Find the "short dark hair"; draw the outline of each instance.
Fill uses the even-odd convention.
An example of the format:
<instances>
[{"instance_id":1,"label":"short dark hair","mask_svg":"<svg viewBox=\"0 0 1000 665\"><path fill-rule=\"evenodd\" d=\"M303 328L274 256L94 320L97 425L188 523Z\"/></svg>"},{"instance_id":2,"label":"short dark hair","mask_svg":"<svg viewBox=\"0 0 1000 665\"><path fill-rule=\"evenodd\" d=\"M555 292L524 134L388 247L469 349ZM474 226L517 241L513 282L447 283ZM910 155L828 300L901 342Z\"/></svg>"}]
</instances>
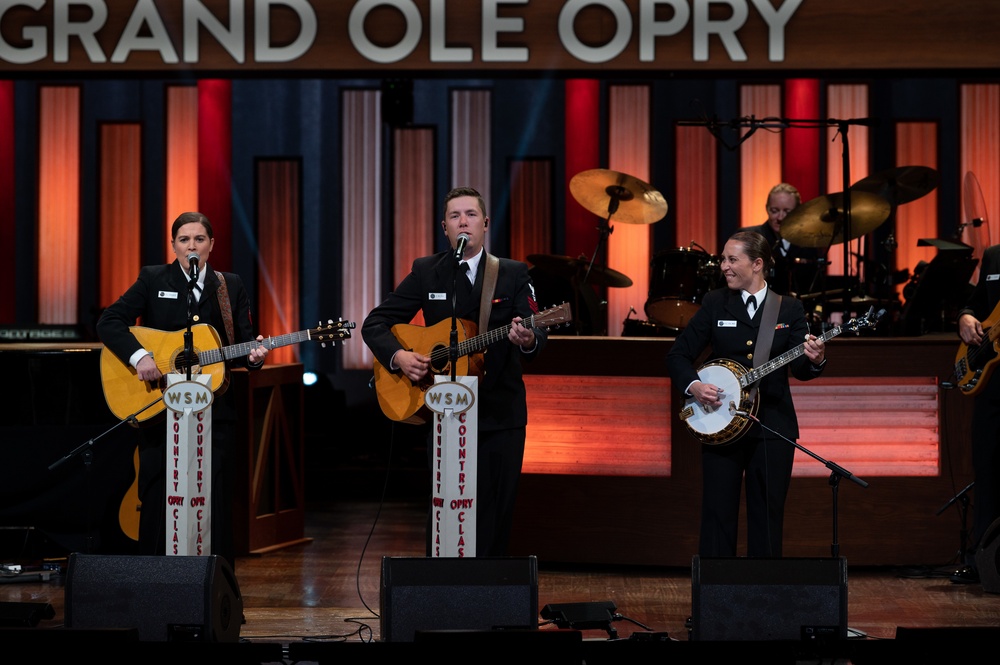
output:
<instances>
[{"instance_id":1,"label":"short dark hair","mask_svg":"<svg viewBox=\"0 0 1000 665\"><path fill-rule=\"evenodd\" d=\"M488 216L486 210L486 204L481 194L476 189L466 186L454 188L448 192L444 199L443 216L445 219L447 216L447 208L450 201L456 198L467 196L476 198L481 211L484 218Z\"/></svg>"},{"instance_id":2,"label":"short dark hair","mask_svg":"<svg viewBox=\"0 0 1000 665\"><path fill-rule=\"evenodd\" d=\"M774 265L774 260L770 245L763 235L755 231L742 230L733 234L729 240L742 244L745 252L752 261L760 257L763 261L765 273L769 274Z\"/></svg>"},{"instance_id":3,"label":"short dark hair","mask_svg":"<svg viewBox=\"0 0 1000 665\"><path fill-rule=\"evenodd\" d=\"M199 223L203 225L209 238L214 238L213 229L209 219L203 214L199 212L184 212L178 216L172 224L171 233L171 241L175 240L178 230L187 223Z\"/></svg>"}]
</instances>

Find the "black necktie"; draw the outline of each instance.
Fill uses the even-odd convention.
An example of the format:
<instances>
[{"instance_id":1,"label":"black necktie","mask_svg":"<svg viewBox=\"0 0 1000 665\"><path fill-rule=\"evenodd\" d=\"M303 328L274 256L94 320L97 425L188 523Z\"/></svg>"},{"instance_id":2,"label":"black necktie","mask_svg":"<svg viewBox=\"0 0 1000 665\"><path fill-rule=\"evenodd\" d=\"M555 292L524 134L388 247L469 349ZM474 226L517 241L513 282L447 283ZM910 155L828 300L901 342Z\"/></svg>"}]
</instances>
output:
<instances>
[{"instance_id":1,"label":"black necktie","mask_svg":"<svg viewBox=\"0 0 1000 665\"><path fill-rule=\"evenodd\" d=\"M746 304L749 315L752 319L756 311L757 305L756 300L754 295L750 295L747 299Z\"/></svg>"}]
</instances>

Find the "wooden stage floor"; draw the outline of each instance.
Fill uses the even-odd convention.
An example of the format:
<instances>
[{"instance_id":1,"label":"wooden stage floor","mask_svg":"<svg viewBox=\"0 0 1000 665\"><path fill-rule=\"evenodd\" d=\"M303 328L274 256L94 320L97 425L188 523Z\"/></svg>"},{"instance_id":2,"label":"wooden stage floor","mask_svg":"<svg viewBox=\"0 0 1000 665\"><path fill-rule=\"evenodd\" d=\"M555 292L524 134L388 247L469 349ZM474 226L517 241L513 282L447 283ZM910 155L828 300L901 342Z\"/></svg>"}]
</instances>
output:
<instances>
[{"instance_id":1,"label":"wooden stage floor","mask_svg":"<svg viewBox=\"0 0 1000 665\"><path fill-rule=\"evenodd\" d=\"M983 642L994 653L1000 622L1000 595L985 592L981 584L959 585L944 577L948 565L892 569L854 569L848 560L848 641L789 644L777 641L691 642L685 622L692 614L691 570L682 568L585 567L539 561L538 605L611 601L622 618L609 623L618 639L603 626L579 631L585 655L578 661L574 651L560 650L571 662L698 662L715 656L767 654L766 662L897 662L903 646L910 650L907 662L945 662L978 655L977 643ZM382 557L422 557L424 512L418 504L402 502L388 504L339 502L328 506L311 507L307 515L307 542L238 559L235 571L244 607L245 622L239 635L240 644L205 645L202 654L216 654L208 660L255 662L395 662L408 659L404 649L424 646L380 641L379 596ZM65 608L63 576L53 574L48 581L19 581L0 584L0 605L9 608L24 602L35 608L50 604L55 615L32 626L3 628L0 639L8 643L51 645L70 639L63 624ZM483 648L463 646L464 662L496 662L503 651L482 640ZM527 648L517 660L533 660L534 649ZM540 633L558 630L542 621ZM157 593L169 593L169 588L157 587ZM554 641L540 650L548 653Z\"/></svg>"}]
</instances>

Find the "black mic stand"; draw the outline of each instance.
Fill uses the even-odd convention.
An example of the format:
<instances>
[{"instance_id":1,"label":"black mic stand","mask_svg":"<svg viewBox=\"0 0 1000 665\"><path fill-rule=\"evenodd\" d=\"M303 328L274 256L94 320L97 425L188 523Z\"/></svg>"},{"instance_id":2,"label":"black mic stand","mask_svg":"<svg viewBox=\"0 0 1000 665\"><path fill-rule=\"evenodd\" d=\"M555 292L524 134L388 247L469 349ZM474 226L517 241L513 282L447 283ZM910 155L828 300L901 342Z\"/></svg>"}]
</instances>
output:
<instances>
[{"instance_id":1,"label":"black mic stand","mask_svg":"<svg viewBox=\"0 0 1000 665\"><path fill-rule=\"evenodd\" d=\"M138 425L137 416L162 400L162 396L148 404L138 411L121 420L108 429L78 446L58 460L48 466L49 472L53 472L71 460L79 456L83 460L85 475L84 489L87 503L85 529L84 546L83 553L94 553L92 530L93 523L92 516L92 473L93 449L95 442L106 436L126 422L134 426Z\"/></svg>"},{"instance_id":2,"label":"black mic stand","mask_svg":"<svg viewBox=\"0 0 1000 665\"><path fill-rule=\"evenodd\" d=\"M184 334L184 363L186 370L186 380L192 380L192 367L195 363L195 354L193 344L193 336L192 327L194 315L195 303L194 290L198 282L197 269L195 265L190 265L190 273L188 283L187 306L187 323L186 330Z\"/></svg>"},{"instance_id":3,"label":"black mic stand","mask_svg":"<svg viewBox=\"0 0 1000 665\"><path fill-rule=\"evenodd\" d=\"M449 350L449 357L451 382L455 382L457 378L458 342L457 313L457 282L460 272L459 268L462 262L460 257L455 257L453 263L452 298L452 311Z\"/></svg>"},{"instance_id":4,"label":"black mic stand","mask_svg":"<svg viewBox=\"0 0 1000 665\"><path fill-rule=\"evenodd\" d=\"M953 504L958 504L959 508L961 523L960 534L960 542L957 557L957 562L956 566L946 567L946 571L948 575L953 574L956 568L962 568L965 564L965 558L967 553L969 534L967 526L967 522L968 508L970 503L969 494L975 483L973 480L959 492L948 500L934 515L939 516Z\"/></svg>"},{"instance_id":5,"label":"black mic stand","mask_svg":"<svg viewBox=\"0 0 1000 665\"><path fill-rule=\"evenodd\" d=\"M745 413L747 417L759 424L762 428L772 433L818 461L831 470L829 481L832 491L832 532L833 538L831 546L831 555L835 558L839 556L838 525L838 495L840 478L846 477L866 489L870 485L866 482L834 463L824 459L798 443L788 438L764 424L753 414ZM737 414L742 415L744 411Z\"/></svg>"}]
</instances>

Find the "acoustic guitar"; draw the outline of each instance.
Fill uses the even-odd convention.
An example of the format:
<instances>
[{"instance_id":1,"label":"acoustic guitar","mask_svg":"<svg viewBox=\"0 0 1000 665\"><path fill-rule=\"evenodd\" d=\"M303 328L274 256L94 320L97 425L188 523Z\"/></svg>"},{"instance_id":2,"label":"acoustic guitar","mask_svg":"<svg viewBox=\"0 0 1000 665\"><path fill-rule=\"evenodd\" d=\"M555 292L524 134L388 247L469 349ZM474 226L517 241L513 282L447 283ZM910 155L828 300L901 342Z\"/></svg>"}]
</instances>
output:
<instances>
[{"instance_id":1,"label":"acoustic guitar","mask_svg":"<svg viewBox=\"0 0 1000 665\"><path fill-rule=\"evenodd\" d=\"M208 324L192 325L192 342L196 355L192 368L193 373L210 373L213 393L225 390L227 383L224 361L249 355L253 349L262 346L271 349L306 341L317 341L323 345L350 338L356 324L352 322L330 320L316 328L280 336L223 347L217 331ZM105 347L101 355L101 377L106 401L113 414L121 420L132 418L136 424L145 422L165 409L162 397L166 379L155 384L139 381L134 368L122 362ZM184 351L184 330L169 332L134 325L130 330L144 348L151 352L162 373L181 373L186 375L188 365ZM123 534L137 542L141 507L138 492L139 455L137 447L134 452L134 478L119 507L119 521Z\"/></svg>"},{"instance_id":2,"label":"acoustic guitar","mask_svg":"<svg viewBox=\"0 0 1000 665\"><path fill-rule=\"evenodd\" d=\"M210 374L212 392L218 392L226 387L226 374L224 361L247 356L257 347L272 349L307 341L316 341L325 344L350 338L355 322L331 321L316 328L223 347L218 332L209 324L192 325L192 341L195 357L189 360L185 355L184 330L167 332L135 325L129 329L142 346L151 353L162 373L186 374L189 365L196 374ZM166 409L162 399L165 379L155 383L138 381L136 369L122 361L106 347L101 352L101 379L106 401L112 413L121 420L133 418L138 423L144 422Z\"/></svg>"},{"instance_id":3,"label":"acoustic guitar","mask_svg":"<svg viewBox=\"0 0 1000 665\"><path fill-rule=\"evenodd\" d=\"M738 363L728 359L720 359L704 364L698 371L699 380L719 386L727 397L720 407L702 405L693 397L687 399L680 413L680 418L698 440L705 444L716 445L732 443L741 437L750 427L759 407L758 391L750 389L765 376L804 354L805 342L756 368L748 370ZM866 315L852 319L842 326L837 326L817 337L825 343L846 330L857 333L864 328L874 327L885 311L876 313L872 307Z\"/></svg>"},{"instance_id":4,"label":"acoustic guitar","mask_svg":"<svg viewBox=\"0 0 1000 665\"><path fill-rule=\"evenodd\" d=\"M451 319L445 319L429 327L407 324L398 324L392 327L392 332L404 349L418 352L431 358L431 368L424 380L415 385L401 372L393 372L374 361L375 390L382 412L391 420L413 424L422 424L428 420L424 399L425 391L433 385L434 375L451 374L450 345ZM477 324L460 318L457 322L458 344L455 376L481 376L484 360L481 352L489 345L508 337L512 323L477 335ZM571 320L570 305L565 303L525 318L522 323L526 326L544 328L567 323Z\"/></svg>"}]
</instances>

